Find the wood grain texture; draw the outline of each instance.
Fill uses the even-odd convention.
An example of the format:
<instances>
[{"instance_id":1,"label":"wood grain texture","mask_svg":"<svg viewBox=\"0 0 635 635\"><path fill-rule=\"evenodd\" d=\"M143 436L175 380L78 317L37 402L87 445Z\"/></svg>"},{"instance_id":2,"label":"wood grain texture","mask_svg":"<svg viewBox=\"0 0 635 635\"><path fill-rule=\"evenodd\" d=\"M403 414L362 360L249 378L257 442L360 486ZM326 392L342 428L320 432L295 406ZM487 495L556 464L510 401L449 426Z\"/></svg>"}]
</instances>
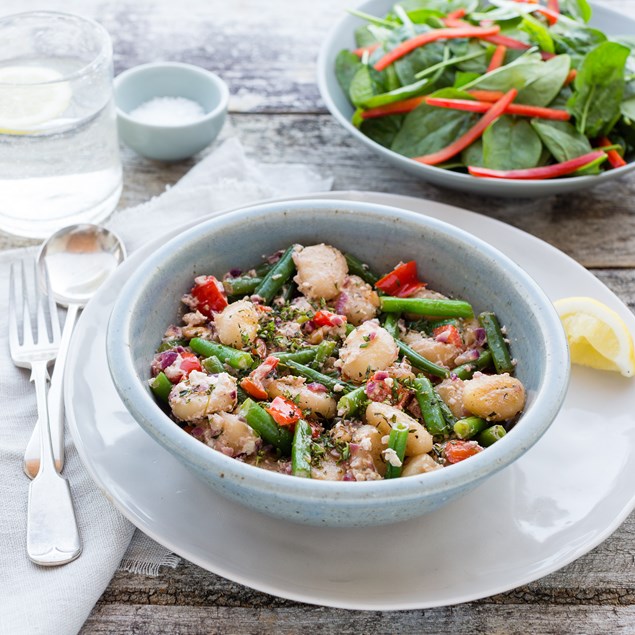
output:
<instances>
[{"instance_id":1,"label":"wood grain texture","mask_svg":"<svg viewBox=\"0 0 635 635\"><path fill-rule=\"evenodd\" d=\"M635 312L635 175L577 194L534 200L501 200L451 191L429 185L390 166L352 138L328 114L315 84L315 60L324 35L347 6L354 6L358 1L326 0L274 0L265 5L258 0L94 0L2 0L0 15L41 8L86 14L104 24L113 37L116 73L138 64L158 60L187 61L220 73L231 87L230 119L220 139L236 134L252 159L266 163L295 162L307 164L335 177L334 189L371 190L411 195L471 209L523 229L557 247L586 266ZM154 578L118 572L81 630L82 635L109 633L177 634L220 633L454 633L458 635L484 633L538 633L564 635L635 633L635 513L615 533L595 549L552 575L506 593L456 607L404 612L356 612L305 605L272 597L226 580L185 561ZM125 176L120 209L140 204L178 181L200 157L172 165L147 161L122 147ZM611 0L602 3L635 17L635 0ZM0 235L0 250L36 243Z\"/></svg>"}]
</instances>

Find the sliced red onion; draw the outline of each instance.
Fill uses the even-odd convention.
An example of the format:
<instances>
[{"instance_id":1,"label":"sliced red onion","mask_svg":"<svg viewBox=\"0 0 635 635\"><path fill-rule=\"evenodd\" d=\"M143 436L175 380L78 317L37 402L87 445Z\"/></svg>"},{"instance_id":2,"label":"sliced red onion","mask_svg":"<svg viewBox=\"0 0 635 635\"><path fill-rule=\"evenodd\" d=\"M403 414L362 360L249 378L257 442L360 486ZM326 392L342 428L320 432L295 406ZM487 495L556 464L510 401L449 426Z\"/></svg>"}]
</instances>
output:
<instances>
[{"instance_id":1,"label":"sliced red onion","mask_svg":"<svg viewBox=\"0 0 635 635\"><path fill-rule=\"evenodd\" d=\"M192 436L198 439L202 439L203 436L205 432L205 429L199 426L197 426L192 429L190 433Z\"/></svg>"},{"instance_id":2,"label":"sliced red onion","mask_svg":"<svg viewBox=\"0 0 635 635\"><path fill-rule=\"evenodd\" d=\"M372 378L366 385L365 391L368 398L373 401L382 402L389 398L392 394L391 388L383 381L376 381Z\"/></svg>"},{"instance_id":3,"label":"sliced red onion","mask_svg":"<svg viewBox=\"0 0 635 635\"><path fill-rule=\"evenodd\" d=\"M435 341L442 343L448 343L449 341L450 330L445 330L441 331L434 337Z\"/></svg>"},{"instance_id":4,"label":"sliced red onion","mask_svg":"<svg viewBox=\"0 0 635 635\"><path fill-rule=\"evenodd\" d=\"M354 475L348 472L346 472L343 477L342 480L343 481L356 481L356 479Z\"/></svg>"},{"instance_id":5,"label":"sliced red onion","mask_svg":"<svg viewBox=\"0 0 635 635\"><path fill-rule=\"evenodd\" d=\"M237 268L233 268L228 272L230 277L238 277L242 274L242 270Z\"/></svg>"},{"instance_id":6,"label":"sliced red onion","mask_svg":"<svg viewBox=\"0 0 635 635\"><path fill-rule=\"evenodd\" d=\"M162 371L173 364L177 360L178 356L178 352L174 349L171 349L162 353L161 353L159 361L160 365Z\"/></svg>"},{"instance_id":7,"label":"sliced red onion","mask_svg":"<svg viewBox=\"0 0 635 635\"><path fill-rule=\"evenodd\" d=\"M479 352L475 349L470 349L460 354L460 355L455 358L455 364L458 365L475 361L479 358Z\"/></svg>"},{"instance_id":8,"label":"sliced red onion","mask_svg":"<svg viewBox=\"0 0 635 635\"><path fill-rule=\"evenodd\" d=\"M337 298L334 306L335 312L342 315L346 313L346 308L349 298L345 292L341 292Z\"/></svg>"},{"instance_id":9,"label":"sliced red onion","mask_svg":"<svg viewBox=\"0 0 635 635\"><path fill-rule=\"evenodd\" d=\"M478 347L482 346L486 341L487 338L485 329L481 327L477 327L479 328L474 329L473 333L475 340L474 345Z\"/></svg>"},{"instance_id":10,"label":"sliced red onion","mask_svg":"<svg viewBox=\"0 0 635 635\"><path fill-rule=\"evenodd\" d=\"M385 371L376 371L373 378L378 381L382 381L388 378L389 378L389 373Z\"/></svg>"},{"instance_id":11,"label":"sliced red onion","mask_svg":"<svg viewBox=\"0 0 635 635\"><path fill-rule=\"evenodd\" d=\"M349 450L351 454L353 454L360 450L360 445L356 443L349 443Z\"/></svg>"},{"instance_id":12,"label":"sliced red onion","mask_svg":"<svg viewBox=\"0 0 635 635\"><path fill-rule=\"evenodd\" d=\"M313 382L305 385L311 391L315 393L322 393L327 392L327 388L322 384L317 382Z\"/></svg>"}]
</instances>

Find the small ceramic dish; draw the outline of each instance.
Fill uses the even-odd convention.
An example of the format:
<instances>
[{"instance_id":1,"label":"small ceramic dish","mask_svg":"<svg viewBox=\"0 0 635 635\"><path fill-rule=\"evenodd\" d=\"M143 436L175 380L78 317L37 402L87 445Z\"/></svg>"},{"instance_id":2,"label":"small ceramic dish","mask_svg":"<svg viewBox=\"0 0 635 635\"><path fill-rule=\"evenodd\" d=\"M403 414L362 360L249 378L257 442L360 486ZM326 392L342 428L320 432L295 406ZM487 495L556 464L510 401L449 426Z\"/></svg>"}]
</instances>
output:
<instances>
[{"instance_id":1,"label":"small ceramic dish","mask_svg":"<svg viewBox=\"0 0 635 635\"><path fill-rule=\"evenodd\" d=\"M224 81L214 73L193 65L173 62L156 62L133 67L117 76L114 82L115 98L120 139L137 153L149 159L165 161L178 161L192 156L207 147L218 135L226 119L229 91ZM156 98L182 98L198 103L203 111L202 117L180 123L177 117L171 124L150 123L130 115L136 108Z\"/></svg>"},{"instance_id":2,"label":"small ceramic dish","mask_svg":"<svg viewBox=\"0 0 635 635\"><path fill-rule=\"evenodd\" d=\"M264 204L212 218L183 232L154 251L129 278L119 294L110 318L107 335L108 362L114 383L126 407L142 428L215 491L252 508L279 518L316 525L335 526L379 525L409 519L431 511L462 495L524 454L547 430L562 405L568 383L569 361L566 339L554 307L536 283L516 264L490 245L451 225L424 215L374 204L333 200L301 200ZM148 386L151 361L166 328L173 323L183 294L190 288L193 275L220 273L234 267L249 269L262 253L271 253L296 241L302 244L327 243L345 251L353 245L355 254L377 271L387 270L400 259L416 258L431 287L472 302L476 311L494 310L508 330L513 354L517 361L517 375L527 389L527 407L512 431L497 443L468 460L424 475L380 481L352 482L305 479L260 469L224 455L189 435L169 418L155 401Z\"/></svg>"}]
</instances>

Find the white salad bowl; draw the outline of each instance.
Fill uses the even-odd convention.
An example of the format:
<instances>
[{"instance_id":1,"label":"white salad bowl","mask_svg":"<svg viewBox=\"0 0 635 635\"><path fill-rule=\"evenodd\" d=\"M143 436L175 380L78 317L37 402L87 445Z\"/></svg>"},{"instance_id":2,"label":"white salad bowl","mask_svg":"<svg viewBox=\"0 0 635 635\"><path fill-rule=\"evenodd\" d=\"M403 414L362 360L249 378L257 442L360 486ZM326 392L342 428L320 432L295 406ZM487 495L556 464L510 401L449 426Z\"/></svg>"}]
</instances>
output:
<instances>
[{"instance_id":1,"label":"white salad bowl","mask_svg":"<svg viewBox=\"0 0 635 635\"><path fill-rule=\"evenodd\" d=\"M107 352L110 370L120 396L139 425L215 491L243 504L276 517L316 525L341 526L377 525L405 520L433 510L468 491L514 461L531 448L552 423L564 399L569 379L569 359L565 335L553 306L535 282L512 261L490 245L460 229L424 215L374 204L332 200L301 200L258 205L207 220L170 240L145 260L124 285L112 311L107 334ZM421 276L435 289L472 302L475 311L494 310L507 330L513 355L517 362L517 375L528 391L526 409L513 429L497 443L465 461L423 475L371 482L318 481L272 472L235 460L213 449L186 433L162 411L149 390L150 364L167 326L177 322L181 296L191 288L193 276L204 274L220 275L232 268L247 269L260 262L261 255L272 253L293 243L312 244L324 242L359 257L378 272L391 270L398 261L416 259Z\"/></svg>"},{"instance_id":2,"label":"white salad bowl","mask_svg":"<svg viewBox=\"0 0 635 635\"><path fill-rule=\"evenodd\" d=\"M335 59L342 49L355 50L354 30L367 22L348 13L342 7L342 16L328 34L321 47L317 64L317 77L320 94L329 111L351 135L395 166L431 183L452 189L503 197L525 197L532 198L574 192L604 183L631 172L635 167L635 160L622 167L609 170L597 175L559 178L533 181L481 178L416 162L381 145L365 135L350 122L354 109L338 82L335 73ZM613 36L635 34L635 21L605 7L593 5L593 16L589 25ZM381 18L392 9L395 0L369 0L359 6L358 10Z\"/></svg>"}]
</instances>

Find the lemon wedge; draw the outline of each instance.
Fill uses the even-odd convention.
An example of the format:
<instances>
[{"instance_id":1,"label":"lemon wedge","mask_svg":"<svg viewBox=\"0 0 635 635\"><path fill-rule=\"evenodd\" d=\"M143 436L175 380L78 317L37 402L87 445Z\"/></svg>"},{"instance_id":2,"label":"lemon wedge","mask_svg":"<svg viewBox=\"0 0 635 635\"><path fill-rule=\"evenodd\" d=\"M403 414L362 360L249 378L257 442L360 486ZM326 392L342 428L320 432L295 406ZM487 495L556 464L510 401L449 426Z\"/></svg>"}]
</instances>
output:
<instances>
[{"instance_id":1,"label":"lemon wedge","mask_svg":"<svg viewBox=\"0 0 635 635\"><path fill-rule=\"evenodd\" d=\"M7 134L24 134L59 116L67 109L72 97L72 90L69 82L61 81L64 77L55 69L38 66L0 66L0 132Z\"/></svg>"},{"instance_id":2,"label":"lemon wedge","mask_svg":"<svg viewBox=\"0 0 635 635\"><path fill-rule=\"evenodd\" d=\"M589 297L571 297L557 300L554 305L562 322L569 343L571 362L598 369L620 372L625 377L635 377L635 349L632 335L624 321L616 312L597 300Z\"/></svg>"}]
</instances>

